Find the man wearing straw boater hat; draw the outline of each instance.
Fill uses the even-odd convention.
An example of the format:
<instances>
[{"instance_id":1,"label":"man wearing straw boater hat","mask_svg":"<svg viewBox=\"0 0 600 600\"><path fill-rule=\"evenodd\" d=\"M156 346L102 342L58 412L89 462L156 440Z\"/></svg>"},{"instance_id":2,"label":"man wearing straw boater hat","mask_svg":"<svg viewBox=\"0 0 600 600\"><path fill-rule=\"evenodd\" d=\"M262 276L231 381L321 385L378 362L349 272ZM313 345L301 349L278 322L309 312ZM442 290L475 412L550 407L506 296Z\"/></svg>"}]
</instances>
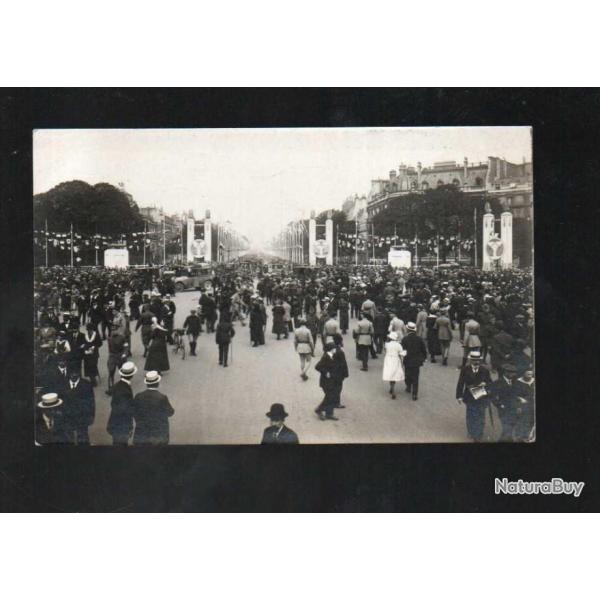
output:
<instances>
[{"instance_id":1,"label":"man wearing straw boater hat","mask_svg":"<svg viewBox=\"0 0 600 600\"><path fill-rule=\"evenodd\" d=\"M36 431L35 442L39 445L62 443L66 442L64 427L63 401L56 392L42 394L41 399L37 404L37 408L35 417Z\"/></svg>"},{"instance_id":2,"label":"man wearing straw boater hat","mask_svg":"<svg viewBox=\"0 0 600 600\"><path fill-rule=\"evenodd\" d=\"M485 411L488 405L488 394L492 383L490 374L486 367L481 365L481 353L477 351L471 351L468 356L469 364L461 368L456 390L456 398L459 403L464 403L466 407L466 426L469 437L475 442L481 441L484 432L485 420Z\"/></svg>"},{"instance_id":3,"label":"man wearing straw boater hat","mask_svg":"<svg viewBox=\"0 0 600 600\"><path fill-rule=\"evenodd\" d=\"M119 368L120 380L112 387L111 412L107 426L107 431L113 437L113 446L127 446L130 438L133 432L133 404L132 379L137 371L136 365L133 362L127 361Z\"/></svg>"},{"instance_id":4,"label":"man wearing straw boater hat","mask_svg":"<svg viewBox=\"0 0 600 600\"><path fill-rule=\"evenodd\" d=\"M271 420L271 425L264 430L263 436L261 444L298 444L299 440L295 432L286 426L285 427L284 421L288 414L285 410L283 404L275 403L271 405L270 411L265 414Z\"/></svg>"},{"instance_id":5,"label":"man wearing straw boater hat","mask_svg":"<svg viewBox=\"0 0 600 600\"><path fill-rule=\"evenodd\" d=\"M133 438L133 445L137 446L154 445L167 445L169 441L169 424L168 420L175 412L169 401L167 396L158 391L161 378L157 371L148 371L145 377L146 390L137 394L133 400L133 411L135 423L135 432Z\"/></svg>"},{"instance_id":6,"label":"man wearing straw boater hat","mask_svg":"<svg viewBox=\"0 0 600 600\"><path fill-rule=\"evenodd\" d=\"M418 400L418 393L420 369L427 356L426 346L422 338L417 335L417 325L413 322L408 322L406 327L407 335L401 340L401 344L406 352L404 360L406 391L412 394L412 401Z\"/></svg>"}]
</instances>

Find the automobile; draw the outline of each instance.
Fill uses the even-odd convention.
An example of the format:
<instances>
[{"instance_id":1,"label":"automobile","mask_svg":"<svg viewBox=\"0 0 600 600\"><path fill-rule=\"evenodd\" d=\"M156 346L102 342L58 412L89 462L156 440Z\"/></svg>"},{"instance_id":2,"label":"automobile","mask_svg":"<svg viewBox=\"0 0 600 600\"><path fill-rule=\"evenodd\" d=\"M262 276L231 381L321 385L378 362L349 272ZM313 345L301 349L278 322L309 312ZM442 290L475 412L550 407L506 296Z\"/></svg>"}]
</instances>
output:
<instances>
[{"instance_id":1,"label":"automobile","mask_svg":"<svg viewBox=\"0 0 600 600\"><path fill-rule=\"evenodd\" d=\"M212 268L208 266L191 266L187 267L176 267L164 273L164 274L172 277L177 292L182 292L189 289L200 290L209 290L212 286L212 281L214 274Z\"/></svg>"}]
</instances>

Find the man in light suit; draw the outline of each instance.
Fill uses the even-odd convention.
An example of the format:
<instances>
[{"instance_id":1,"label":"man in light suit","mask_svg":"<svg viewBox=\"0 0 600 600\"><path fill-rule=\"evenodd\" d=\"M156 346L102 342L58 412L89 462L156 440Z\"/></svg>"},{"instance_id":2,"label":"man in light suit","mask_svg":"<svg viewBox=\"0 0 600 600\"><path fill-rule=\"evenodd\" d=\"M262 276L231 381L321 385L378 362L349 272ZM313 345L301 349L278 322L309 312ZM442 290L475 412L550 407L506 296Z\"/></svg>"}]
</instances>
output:
<instances>
[{"instance_id":1,"label":"man in light suit","mask_svg":"<svg viewBox=\"0 0 600 600\"><path fill-rule=\"evenodd\" d=\"M155 371L150 371L145 375L146 390L137 394L133 401L133 411L135 423L135 432L133 438L133 445L137 446L160 445L167 445L169 441L169 424L168 420L175 412L169 401L167 396L158 391L159 383L162 377Z\"/></svg>"}]
</instances>

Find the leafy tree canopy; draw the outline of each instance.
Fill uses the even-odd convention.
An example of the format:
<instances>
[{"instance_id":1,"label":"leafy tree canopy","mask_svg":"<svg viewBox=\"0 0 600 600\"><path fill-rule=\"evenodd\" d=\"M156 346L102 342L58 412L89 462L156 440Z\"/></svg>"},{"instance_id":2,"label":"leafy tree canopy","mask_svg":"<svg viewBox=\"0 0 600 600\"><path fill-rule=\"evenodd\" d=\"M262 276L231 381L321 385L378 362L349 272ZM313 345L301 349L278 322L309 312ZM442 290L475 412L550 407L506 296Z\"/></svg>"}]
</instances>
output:
<instances>
[{"instance_id":1,"label":"leafy tree canopy","mask_svg":"<svg viewBox=\"0 0 600 600\"><path fill-rule=\"evenodd\" d=\"M46 219L48 223L48 229L55 231L68 231L72 223L75 232L89 234L117 234L143 230L143 221L137 205L130 194L108 183L98 183L93 186L83 181L76 180L62 183L48 191L34 196L34 222L36 228L43 229Z\"/></svg>"}]
</instances>

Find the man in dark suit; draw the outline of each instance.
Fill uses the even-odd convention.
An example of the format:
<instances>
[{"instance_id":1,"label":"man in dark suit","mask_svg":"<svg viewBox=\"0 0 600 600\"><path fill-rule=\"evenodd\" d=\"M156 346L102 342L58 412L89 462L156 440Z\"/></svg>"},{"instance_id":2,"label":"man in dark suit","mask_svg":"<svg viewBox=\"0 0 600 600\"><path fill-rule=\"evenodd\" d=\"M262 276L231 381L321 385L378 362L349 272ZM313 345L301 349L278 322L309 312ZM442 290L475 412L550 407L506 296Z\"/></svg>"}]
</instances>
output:
<instances>
[{"instance_id":1,"label":"man in dark suit","mask_svg":"<svg viewBox=\"0 0 600 600\"><path fill-rule=\"evenodd\" d=\"M466 407L466 425L468 434L474 442L478 442L482 440L485 423L485 411L488 405L488 397L492 381L489 371L481 363L481 354L477 351L471 351L469 355L469 364L461 368L456 390L456 398L459 403L464 403Z\"/></svg>"},{"instance_id":2,"label":"man in dark suit","mask_svg":"<svg viewBox=\"0 0 600 600\"><path fill-rule=\"evenodd\" d=\"M59 355L57 359L53 360L55 355L50 355L47 366L42 378L42 385L44 393L57 393L59 398L62 398L63 392L68 381L67 361L63 356Z\"/></svg>"},{"instance_id":3,"label":"man in dark suit","mask_svg":"<svg viewBox=\"0 0 600 600\"><path fill-rule=\"evenodd\" d=\"M323 400L315 410L320 419L339 420L334 415L334 410L340 403L340 394L343 380L347 375L347 367L345 376L341 360L335 358L336 351L336 347L333 341L325 344L324 353L315 368L320 374L319 386L323 389L325 395Z\"/></svg>"},{"instance_id":4,"label":"man in dark suit","mask_svg":"<svg viewBox=\"0 0 600 600\"><path fill-rule=\"evenodd\" d=\"M133 362L125 362L119 370L120 376L120 380L112 387L111 412L107 426L107 431L113 437L113 446L127 446L130 437L133 432L133 394L131 384L132 379L138 369Z\"/></svg>"},{"instance_id":5,"label":"man in dark suit","mask_svg":"<svg viewBox=\"0 0 600 600\"><path fill-rule=\"evenodd\" d=\"M79 370L72 370L63 390L65 429L68 444L89 445L89 437L88 430L89 426L93 424L95 417L95 401L93 388L90 382L81 378Z\"/></svg>"},{"instance_id":6,"label":"man in dark suit","mask_svg":"<svg viewBox=\"0 0 600 600\"><path fill-rule=\"evenodd\" d=\"M219 365L227 367L228 356L230 343L235 334L235 331L229 319L229 313L222 312L220 321L216 329L215 339L219 349Z\"/></svg>"},{"instance_id":7,"label":"man in dark suit","mask_svg":"<svg viewBox=\"0 0 600 600\"><path fill-rule=\"evenodd\" d=\"M491 363L492 369L497 371L499 377L502 377L502 364L503 364L511 359L514 343L514 338L507 332L503 322L498 320L495 324L498 333L492 337L489 346Z\"/></svg>"},{"instance_id":8,"label":"man in dark suit","mask_svg":"<svg viewBox=\"0 0 600 600\"><path fill-rule=\"evenodd\" d=\"M517 420L517 406L519 402L518 398L520 389L516 384L517 369L513 364L507 363L502 366L502 376L491 385L490 390L491 401L496 407L502 426L502 431L499 441L504 442L510 442L514 441L514 431Z\"/></svg>"},{"instance_id":9,"label":"man in dark suit","mask_svg":"<svg viewBox=\"0 0 600 600\"><path fill-rule=\"evenodd\" d=\"M175 412L169 401L167 396L158 391L158 387L161 377L156 371L150 371L145 375L146 390L137 394L133 400L133 411L135 423L135 432L133 438L133 445L137 446L156 445L167 445L169 441L169 424L168 420Z\"/></svg>"},{"instance_id":10,"label":"man in dark suit","mask_svg":"<svg viewBox=\"0 0 600 600\"><path fill-rule=\"evenodd\" d=\"M271 421L271 425L264 430L261 444L298 444L299 440L295 432L289 428L285 426L284 421L288 414L286 413L283 405L279 403L275 403L271 405L270 411L266 415Z\"/></svg>"},{"instance_id":11,"label":"man in dark suit","mask_svg":"<svg viewBox=\"0 0 600 600\"><path fill-rule=\"evenodd\" d=\"M401 344L404 349L407 353L404 359L404 363L406 387L406 391L412 394L412 401L418 400L418 392L420 369L427 356L426 346L422 338L416 335L416 324L409 321L406 327L407 335L402 339Z\"/></svg>"}]
</instances>

